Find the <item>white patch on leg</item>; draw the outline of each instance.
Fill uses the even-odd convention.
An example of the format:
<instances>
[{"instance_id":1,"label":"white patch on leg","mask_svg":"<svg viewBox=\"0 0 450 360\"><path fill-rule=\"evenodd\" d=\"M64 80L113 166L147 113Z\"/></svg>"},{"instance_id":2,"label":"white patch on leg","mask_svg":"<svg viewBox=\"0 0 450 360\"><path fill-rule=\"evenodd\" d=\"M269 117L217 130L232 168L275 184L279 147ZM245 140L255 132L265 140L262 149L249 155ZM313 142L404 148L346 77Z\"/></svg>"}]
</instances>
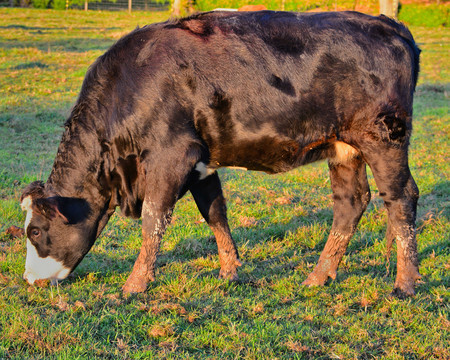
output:
<instances>
[{"instance_id":1,"label":"white patch on leg","mask_svg":"<svg viewBox=\"0 0 450 360\"><path fill-rule=\"evenodd\" d=\"M359 154L359 151L352 146L346 143L339 141L338 141L334 143L335 150L335 154L333 158L330 158L330 162L334 164L339 164L348 162L354 158Z\"/></svg>"},{"instance_id":2,"label":"white patch on leg","mask_svg":"<svg viewBox=\"0 0 450 360\"><path fill-rule=\"evenodd\" d=\"M152 204L150 201L146 200L144 200L142 208L142 212L141 216L144 217L153 217L154 215L153 211L152 210Z\"/></svg>"},{"instance_id":3,"label":"white patch on leg","mask_svg":"<svg viewBox=\"0 0 450 360\"><path fill-rule=\"evenodd\" d=\"M66 278L70 274L70 269L66 267L60 262L50 257L43 258L39 257L38 253L35 247L28 238L27 241L27 252L25 268L25 272L23 277L31 286L36 280L45 279L50 279L53 283L57 280L61 280Z\"/></svg>"},{"instance_id":4,"label":"white patch on leg","mask_svg":"<svg viewBox=\"0 0 450 360\"><path fill-rule=\"evenodd\" d=\"M215 173L216 169L210 168L204 163L202 162L198 162L196 165L195 169L200 175L199 179L202 180L211 175Z\"/></svg>"}]
</instances>

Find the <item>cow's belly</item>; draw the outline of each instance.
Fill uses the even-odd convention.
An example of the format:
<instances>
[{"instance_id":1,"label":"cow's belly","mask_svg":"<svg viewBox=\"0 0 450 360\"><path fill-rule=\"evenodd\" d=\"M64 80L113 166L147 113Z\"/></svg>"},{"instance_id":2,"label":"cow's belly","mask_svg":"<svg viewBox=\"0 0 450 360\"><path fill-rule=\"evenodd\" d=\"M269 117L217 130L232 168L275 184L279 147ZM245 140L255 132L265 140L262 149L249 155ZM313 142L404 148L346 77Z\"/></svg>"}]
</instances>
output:
<instances>
[{"instance_id":1,"label":"cow's belly","mask_svg":"<svg viewBox=\"0 0 450 360\"><path fill-rule=\"evenodd\" d=\"M305 146L301 146L297 141L280 141L268 138L257 141L242 142L238 144L228 144L220 148L212 149L211 153L211 157L208 163L202 163L197 166L197 170L205 177L213 173L219 167L237 168L245 170L263 171L272 174L288 171L303 165L328 158L330 162L335 164L340 163L345 163L349 161L359 154L358 150L349 144L333 139L315 141Z\"/></svg>"},{"instance_id":2,"label":"cow's belly","mask_svg":"<svg viewBox=\"0 0 450 360\"><path fill-rule=\"evenodd\" d=\"M332 155L334 145L335 141L325 140L320 140L303 145L294 140L280 140L269 136L256 140L243 140L217 146L213 146L210 150L211 155L208 167L212 169L222 167L235 167L244 168L250 170L263 171L269 173L276 173L288 171L299 166L326 158Z\"/></svg>"}]
</instances>

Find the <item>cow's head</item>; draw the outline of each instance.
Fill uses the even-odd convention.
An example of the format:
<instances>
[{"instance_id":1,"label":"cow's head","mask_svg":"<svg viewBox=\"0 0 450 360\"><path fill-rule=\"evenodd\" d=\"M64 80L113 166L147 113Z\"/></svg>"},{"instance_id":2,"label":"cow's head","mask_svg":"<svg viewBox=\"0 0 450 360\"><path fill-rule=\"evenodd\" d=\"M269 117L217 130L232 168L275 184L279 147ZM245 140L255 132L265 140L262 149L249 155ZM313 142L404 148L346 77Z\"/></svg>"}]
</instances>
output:
<instances>
[{"instance_id":1,"label":"cow's head","mask_svg":"<svg viewBox=\"0 0 450 360\"><path fill-rule=\"evenodd\" d=\"M24 278L29 284L33 284L36 280L49 279L53 282L66 278L82 259L89 250L95 238L92 224L89 224L90 206L85 200L52 195L47 193L43 182L37 181L30 184L24 191L21 197L21 208L27 212L24 229L27 236L27 251Z\"/></svg>"}]
</instances>

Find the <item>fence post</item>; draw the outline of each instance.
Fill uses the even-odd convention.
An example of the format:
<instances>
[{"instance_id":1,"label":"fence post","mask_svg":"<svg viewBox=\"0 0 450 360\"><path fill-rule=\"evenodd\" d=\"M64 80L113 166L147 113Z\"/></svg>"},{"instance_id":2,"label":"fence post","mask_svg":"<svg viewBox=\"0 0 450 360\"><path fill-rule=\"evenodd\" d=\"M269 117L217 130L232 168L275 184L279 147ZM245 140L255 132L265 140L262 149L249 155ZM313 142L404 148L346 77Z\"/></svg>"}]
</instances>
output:
<instances>
[{"instance_id":1,"label":"fence post","mask_svg":"<svg viewBox=\"0 0 450 360\"><path fill-rule=\"evenodd\" d=\"M128 0L128 11L131 15L132 7L132 0Z\"/></svg>"},{"instance_id":2,"label":"fence post","mask_svg":"<svg viewBox=\"0 0 450 360\"><path fill-rule=\"evenodd\" d=\"M396 19L398 15L398 10L399 0L379 0L380 8L380 14L384 14L385 15Z\"/></svg>"},{"instance_id":3,"label":"fence post","mask_svg":"<svg viewBox=\"0 0 450 360\"><path fill-rule=\"evenodd\" d=\"M180 16L181 14L181 1L179 0L173 0L172 7L172 15L175 16Z\"/></svg>"},{"instance_id":4,"label":"fence post","mask_svg":"<svg viewBox=\"0 0 450 360\"><path fill-rule=\"evenodd\" d=\"M88 9L88 0L85 0L84 6L84 10L87 11Z\"/></svg>"}]
</instances>

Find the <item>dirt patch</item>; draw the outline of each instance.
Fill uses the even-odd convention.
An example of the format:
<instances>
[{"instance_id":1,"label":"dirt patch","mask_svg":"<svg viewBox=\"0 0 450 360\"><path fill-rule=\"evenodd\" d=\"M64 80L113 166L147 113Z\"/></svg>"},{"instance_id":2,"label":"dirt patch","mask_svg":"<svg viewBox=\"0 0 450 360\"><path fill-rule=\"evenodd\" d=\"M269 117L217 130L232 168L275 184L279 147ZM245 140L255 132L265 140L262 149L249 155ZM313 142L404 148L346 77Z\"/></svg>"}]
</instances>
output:
<instances>
[{"instance_id":1,"label":"dirt patch","mask_svg":"<svg viewBox=\"0 0 450 360\"><path fill-rule=\"evenodd\" d=\"M24 230L22 228L15 226L10 226L7 230L6 228L5 234L11 239L19 238L24 236L25 234Z\"/></svg>"}]
</instances>

